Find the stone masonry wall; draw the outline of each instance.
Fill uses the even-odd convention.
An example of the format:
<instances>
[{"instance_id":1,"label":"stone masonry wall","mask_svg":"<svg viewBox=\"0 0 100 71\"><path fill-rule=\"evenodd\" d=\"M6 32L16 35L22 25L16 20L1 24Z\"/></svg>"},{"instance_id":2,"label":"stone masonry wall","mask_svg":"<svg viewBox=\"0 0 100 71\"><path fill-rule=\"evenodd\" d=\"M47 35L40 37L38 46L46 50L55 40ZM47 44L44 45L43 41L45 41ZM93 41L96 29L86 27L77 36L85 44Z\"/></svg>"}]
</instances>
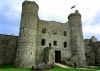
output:
<instances>
[{"instance_id":1,"label":"stone masonry wall","mask_svg":"<svg viewBox=\"0 0 100 71\"><path fill-rule=\"evenodd\" d=\"M99 67L100 63L100 41L96 42L92 42L92 49L95 55L94 57L95 59L95 65L98 65Z\"/></svg>"},{"instance_id":2,"label":"stone masonry wall","mask_svg":"<svg viewBox=\"0 0 100 71\"><path fill-rule=\"evenodd\" d=\"M17 43L17 39L18 37L17 36L7 35L0 35L0 65L3 64L14 63L16 52Z\"/></svg>"},{"instance_id":3,"label":"stone masonry wall","mask_svg":"<svg viewBox=\"0 0 100 71\"><path fill-rule=\"evenodd\" d=\"M51 63L54 62L55 62L55 50L57 50L61 51L61 61L64 61L70 59L71 54L70 51L70 47L69 42L70 40L69 35L70 37L68 23L60 23L53 21L46 21L40 20L38 27L38 32L37 37L38 35L37 42L37 56L40 56L36 58L38 59L35 60L41 61L42 58L43 60L42 55L43 50L45 47L49 47L49 43L51 43L51 46L52 50L51 48L52 52L51 55L53 55L51 59L50 57ZM41 45L41 40L44 39L45 39L45 45ZM57 45L55 46L53 43L53 41L57 41ZM65 49L64 47L64 42L68 43L65 45L67 45ZM45 27L45 33L42 32L42 31ZM64 36L64 31L66 31L66 36ZM55 33L57 34L54 34ZM52 59L54 60L51 60Z\"/></svg>"},{"instance_id":4,"label":"stone masonry wall","mask_svg":"<svg viewBox=\"0 0 100 71\"><path fill-rule=\"evenodd\" d=\"M99 42L95 36L93 36L89 39L86 39L84 40L85 44L85 50L86 60L88 65L100 65L100 40Z\"/></svg>"},{"instance_id":5,"label":"stone masonry wall","mask_svg":"<svg viewBox=\"0 0 100 71\"><path fill-rule=\"evenodd\" d=\"M72 66L79 67L86 67L87 65L86 66L86 61L84 47L83 34L82 30L82 26L81 15L78 11L77 9L75 12L76 13L72 13L68 16L68 20L70 27L69 25L70 29L70 38L71 40L70 41L72 53L72 58L71 63L72 61Z\"/></svg>"},{"instance_id":6,"label":"stone masonry wall","mask_svg":"<svg viewBox=\"0 0 100 71\"><path fill-rule=\"evenodd\" d=\"M85 47L85 52L87 65L95 65L95 55L91 46L90 39L86 39L84 40L85 44L85 45L84 49Z\"/></svg>"},{"instance_id":7,"label":"stone masonry wall","mask_svg":"<svg viewBox=\"0 0 100 71\"><path fill-rule=\"evenodd\" d=\"M37 67L36 64L36 59L35 61L36 53L36 46L37 36L37 32L38 18L38 10L39 8L37 4L33 1L24 1L22 5L22 11L21 18L20 31L19 35L18 44L17 52L15 62L15 67L26 68L31 68L32 66Z\"/></svg>"}]
</instances>

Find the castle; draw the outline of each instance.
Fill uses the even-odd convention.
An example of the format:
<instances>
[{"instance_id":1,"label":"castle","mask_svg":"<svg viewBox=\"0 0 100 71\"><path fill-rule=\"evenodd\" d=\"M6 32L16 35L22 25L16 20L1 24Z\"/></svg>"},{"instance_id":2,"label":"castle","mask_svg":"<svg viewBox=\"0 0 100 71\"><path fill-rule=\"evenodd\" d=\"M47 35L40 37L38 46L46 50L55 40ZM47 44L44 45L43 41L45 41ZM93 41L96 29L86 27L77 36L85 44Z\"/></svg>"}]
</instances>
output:
<instances>
[{"instance_id":1,"label":"castle","mask_svg":"<svg viewBox=\"0 0 100 71\"><path fill-rule=\"evenodd\" d=\"M75 13L71 13L68 17L68 22L64 23L61 23L53 21L48 21L40 20L38 17L38 12L39 6L33 1L24 1L22 5L22 9L21 20L19 36L5 35L0 34L0 65L4 64L13 63L15 64L15 67L22 68L30 68L33 66L37 67L41 61L45 61L47 65L53 64L57 62L58 63L64 63L67 65L79 67L85 67L88 65L100 65L100 43L94 36L90 39L83 39L82 27L81 14L76 9Z\"/></svg>"}]
</instances>

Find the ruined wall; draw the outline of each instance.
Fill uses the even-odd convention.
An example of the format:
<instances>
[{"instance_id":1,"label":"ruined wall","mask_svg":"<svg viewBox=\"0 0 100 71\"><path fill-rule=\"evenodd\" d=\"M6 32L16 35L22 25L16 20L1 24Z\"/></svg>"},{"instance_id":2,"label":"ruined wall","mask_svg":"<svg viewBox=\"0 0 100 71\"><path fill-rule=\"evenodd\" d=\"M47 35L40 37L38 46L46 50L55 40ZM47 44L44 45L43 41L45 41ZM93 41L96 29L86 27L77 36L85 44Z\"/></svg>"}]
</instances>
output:
<instances>
[{"instance_id":1,"label":"ruined wall","mask_svg":"<svg viewBox=\"0 0 100 71\"><path fill-rule=\"evenodd\" d=\"M76 12L69 15L68 20L69 20L68 23L60 23L53 21L47 21L39 20L38 15L38 10L39 8L37 4L33 1L24 1L22 7L21 24L20 29L19 42L18 39L18 37L16 36L0 35L0 64L3 64L14 63L15 60L15 65L16 67L25 68L31 68L32 66L36 66L39 62L43 60L43 54L44 48L49 47L51 47L50 53L48 54L49 56L50 63L54 63L55 61L55 52L56 50L61 51L61 61L63 61L67 62L65 63L70 65L70 61L72 65L73 64L76 62L77 67L84 67L86 66L85 57L86 54L86 60L89 66L90 65L96 65L94 64L100 65L100 43L96 44L97 43L91 43L90 39L88 42L86 39L85 44L85 54L84 51L84 45L82 29L81 16L79 12L77 10ZM45 44L43 43L45 45L41 45L41 40L43 39L45 40ZM93 36L92 41L97 41ZM66 47L64 47L64 42L66 42ZM64 35L64 32L66 32L66 35ZM56 44L54 44L54 41L56 41ZM17 56L16 53L16 48L17 50ZM17 48L18 45L18 50ZM96 51L93 50L95 49ZM16 56L16 61L15 59ZM72 58L72 63L71 61ZM17 44L17 40L18 42Z\"/></svg>"},{"instance_id":2,"label":"ruined wall","mask_svg":"<svg viewBox=\"0 0 100 71\"><path fill-rule=\"evenodd\" d=\"M100 41L97 40L95 36L93 36L89 39L86 39L84 40L85 44L85 53L88 66L89 65L100 65Z\"/></svg>"},{"instance_id":3,"label":"ruined wall","mask_svg":"<svg viewBox=\"0 0 100 71\"><path fill-rule=\"evenodd\" d=\"M84 46L85 50L85 52L87 65L95 65L95 54L92 48L91 44L90 39L86 39L84 40L85 44L85 48Z\"/></svg>"},{"instance_id":4,"label":"ruined wall","mask_svg":"<svg viewBox=\"0 0 100 71\"><path fill-rule=\"evenodd\" d=\"M100 65L100 41L96 42L93 42L92 44L92 48L95 55L94 57L95 59L95 65Z\"/></svg>"},{"instance_id":5,"label":"ruined wall","mask_svg":"<svg viewBox=\"0 0 100 71\"><path fill-rule=\"evenodd\" d=\"M49 44L51 44L51 51L52 49L51 53L52 51L51 55L54 56L49 59L53 62L55 62L55 50L57 50L61 51L61 61L64 61L70 58L71 55L70 50L69 40L70 41L69 35L70 37L68 23L60 23L53 21L46 21L40 20L38 27L38 31L37 29L38 32L37 37L38 35L37 42L37 56L40 56L36 58L38 59L36 60L42 61L40 60L44 58L40 57L44 54L42 53L44 48L47 47L49 47ZM41 45L41 40L44 39L45 39L45 45ZM56 41L57 43L57 45L54 45L53 42ZM64 42L66 42L66 46L64 49ZM64 30L66 32L66 36L64 36ZM45 33L43 33L43 29L45 29Z\"/></svg>"},{"instance_id":6,"label":"ruined wall","mask_svg":"<svg viewBox=\"0 0 100 71\"><path fill-rule=\"evenodd\" d=\"M14 63L16 53L17 41L18 37L17 36L9 35L0 35L0 65L3 64Z\"/></svg>"}]
</instances>

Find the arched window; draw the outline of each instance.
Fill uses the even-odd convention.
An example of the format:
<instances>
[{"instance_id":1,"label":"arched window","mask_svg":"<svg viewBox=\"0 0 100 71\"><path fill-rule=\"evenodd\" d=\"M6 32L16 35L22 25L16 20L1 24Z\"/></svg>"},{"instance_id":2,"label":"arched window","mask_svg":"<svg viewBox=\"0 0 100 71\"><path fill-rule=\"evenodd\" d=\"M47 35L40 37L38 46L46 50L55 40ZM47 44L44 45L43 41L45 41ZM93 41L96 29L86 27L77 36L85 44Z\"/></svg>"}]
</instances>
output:
<instances>
[{"instance_id":1,"label":"arched window","mask_svg":"<svg viewBox=\"0 0 100 71\"><path fill-rule=\"evenodd\" d=\"M45 45L45 39L42 39L41 41L41 45Z\"/></svg>"}]
</instances>

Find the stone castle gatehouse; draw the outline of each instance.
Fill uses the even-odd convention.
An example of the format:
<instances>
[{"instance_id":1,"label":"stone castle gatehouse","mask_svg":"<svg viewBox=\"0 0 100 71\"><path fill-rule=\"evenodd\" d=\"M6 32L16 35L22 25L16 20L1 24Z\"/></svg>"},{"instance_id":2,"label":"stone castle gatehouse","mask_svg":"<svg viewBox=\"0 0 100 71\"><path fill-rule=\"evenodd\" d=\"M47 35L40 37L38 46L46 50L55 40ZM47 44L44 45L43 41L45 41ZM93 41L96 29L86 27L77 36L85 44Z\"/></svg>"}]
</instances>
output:
<instances>
[{"instance_id":1,"label":"stone castle gatehouse","mask_svg":"<svg viewBox=\"0 0 100 71\"><path fill-rule=\"evenodd\" d=\"M92 41L88 40L88 41L83 39L82 24L81 18L81 14L76 9L75 13L71 13L68 17L68 22L64 23L61 23L53 21L48 21L40 20L38 16L38 14L39 6L33 1L24 1L22 5L22 9L21 20L19 36L12 36L2 35L0 36L1 42L5 42L6 43L1 46L3 47L0 47L0 55L2 56L0 59L0 64L15 63L15 67L24 68L30 68L33 66L37 67L41 61L45 61L47 65L53 64L57 62L58 63L63 63L63 62L67 65L73 66L74 65L78 67L86 67L88 63L89 64L91 65L95 64L96 63L91 63L90 57L92 57L91 53L89 57L88 58L88 53L87 48L88 45L88 50L90 50L93 54L92 49L91 51L92 46L86 44L89 44L95 42L93 41L97 42L96 38ZM7 41L9 42L9 41L13 43L6 44ZM8 59L8 61L4 61L7 57ZM99 64L100 64L100 61L96 62ZM9 49L11 52L10 51L8 55L8 53ZM4 53L5 49L7 51ZM93 59L94 61L95 62L95 59ZM2 55L5 54L5 56ZM98 57L97 61L99 59ZM98 55L99 57L99 52ZM99 42L98 44L100 44ZM94 54L93 56L95 56ZM99 45L98 46L99 48Z\"/></svg>"}]
</instances>

